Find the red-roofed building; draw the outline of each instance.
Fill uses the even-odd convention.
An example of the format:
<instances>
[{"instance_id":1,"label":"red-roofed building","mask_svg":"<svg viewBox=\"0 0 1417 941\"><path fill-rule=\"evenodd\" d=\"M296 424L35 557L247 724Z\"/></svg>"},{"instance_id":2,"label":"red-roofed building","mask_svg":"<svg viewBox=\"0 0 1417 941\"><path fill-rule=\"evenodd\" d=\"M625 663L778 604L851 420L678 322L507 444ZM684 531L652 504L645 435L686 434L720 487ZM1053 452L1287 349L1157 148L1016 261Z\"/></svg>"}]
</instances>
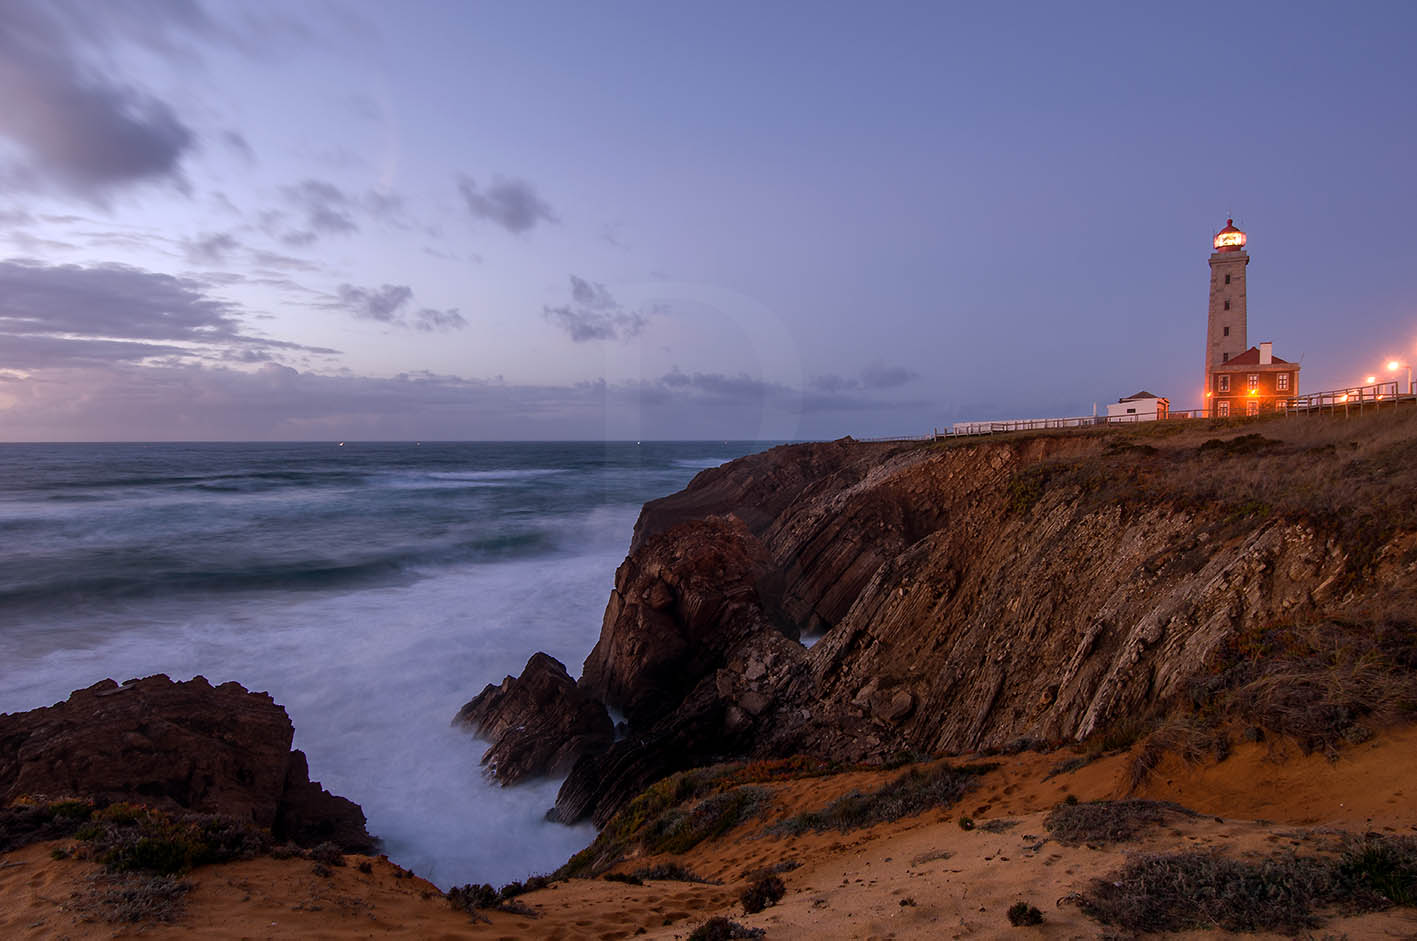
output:
<instances>
[{"instance_id":1,"label":"red-roofed building","mask_svg":"<svg viewBox=\"0 0 1417 941\"><path fill-rule=\"evenodd\" d=\"M1250 257L1245 250L1247 235L1227 219L1227 226L1214 236L1210 265L1211 269L1205 380L1205 408L1213 417L1254 416L1280 406L1299 392L1299 365L1273 356L1271 342L1264 342L1255 347L1247 345L1247 305L1246 272Z\"/></svg>"},{"instance_id":2,"label":"red-roofed building","mask_svg":"<svg viewBox=\"0 0 1417 941\"><path fill-rule=\"evenodd\" d=\"M1299 365L1272 355L1272 343L1264 342L1257 347L1252 347L1221 364L1211 366L1208 375L1209 386L1208 395L1209 408L1213 417L1254 416L1280 407L1298 393Z\"/></svg>"}]
</instances>

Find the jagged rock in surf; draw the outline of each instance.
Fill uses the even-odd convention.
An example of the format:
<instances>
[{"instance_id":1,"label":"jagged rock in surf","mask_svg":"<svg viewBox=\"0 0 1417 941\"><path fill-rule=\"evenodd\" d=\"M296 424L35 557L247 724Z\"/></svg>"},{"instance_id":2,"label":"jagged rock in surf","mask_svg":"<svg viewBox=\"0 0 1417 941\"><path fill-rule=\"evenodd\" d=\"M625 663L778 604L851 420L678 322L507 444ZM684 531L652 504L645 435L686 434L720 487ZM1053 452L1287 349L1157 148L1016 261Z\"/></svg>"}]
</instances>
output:
<instances>
[{"instance_id":1,"label":"jagged rock in surf","mask_svg":"<svg viewBox=\"0 0 1417 941\"><path fill-rule=\"evenodd\" d=\"M453 721L492 743L481 760L494 778L507 785L538 776L563 776L583 753L603 751L613 740L613 726L603 704L578 688L560 661L540 652L532 655L519 677L507 676L499 686L488 684L480 694L463 706Z\"/></svg>"}]
</instances>

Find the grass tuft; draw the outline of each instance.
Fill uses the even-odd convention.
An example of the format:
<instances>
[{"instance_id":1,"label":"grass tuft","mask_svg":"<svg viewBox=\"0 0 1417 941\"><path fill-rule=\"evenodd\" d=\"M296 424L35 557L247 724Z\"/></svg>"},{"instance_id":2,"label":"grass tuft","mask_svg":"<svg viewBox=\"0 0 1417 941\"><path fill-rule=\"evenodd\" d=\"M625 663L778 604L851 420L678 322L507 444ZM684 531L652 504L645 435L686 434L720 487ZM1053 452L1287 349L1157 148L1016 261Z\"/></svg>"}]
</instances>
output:
<instances>
[{"instance_id":1,"label":"grass tuft","mask_svg":"<svg viewBox=\"0 0 1417 941\"><path fill-rule=\"evenodd\" d=\"M740 900L746 914L755 914L780 901L785 894L785 884L778 875L767 874L756 880L740 894Z\"/></svg>"},{"instance_id":2,"label":"grass tuft","mask_svg":"<svg viewBox=\"0 0 1417 941\"><path fill-rule=\"evenodd\" d=\"M1043 923L1044 918L1040 910L1027 902L1018 901L1007 910L1007 917L1011 925L1016 927L1027 926L1035 926Z\"/></svg>"}]
</instances>

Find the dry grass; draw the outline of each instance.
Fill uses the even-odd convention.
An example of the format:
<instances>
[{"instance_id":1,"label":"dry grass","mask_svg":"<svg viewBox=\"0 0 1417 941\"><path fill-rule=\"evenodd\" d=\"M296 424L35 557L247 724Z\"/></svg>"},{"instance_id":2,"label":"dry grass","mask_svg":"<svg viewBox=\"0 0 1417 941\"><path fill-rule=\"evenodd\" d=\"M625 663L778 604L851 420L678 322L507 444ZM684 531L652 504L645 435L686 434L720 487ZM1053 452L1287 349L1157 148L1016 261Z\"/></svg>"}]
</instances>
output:
<instances>
[{"instance_id":1,"label":"dry grass","mask_svg":"<svg viewBox=\"0 0 1417 941\"><path fill-rule=\"evenodd\" d=\"M1192 817L1198 816L1193 812L1174 803L1143 800L1123 800L1117 801L1076 802L1059 804L1045 819L1044 825L1055 840L1070 845L1098 845L1132 841L1148 828L1166 822L1169 817L1180 815Z\"/></svg>"},{"instance_id":2,"label":"dry grass","mask_svg":"<svg viewBox=\"0 0 1417 941\"><path fill-rule=\"evenodd\" d=\"M170 875L146 875L133 873L105 874L95 876L86 890L77 894L71 903L76 910L88 916L115 923L170 923L176 921L184 911L186 895L192 888L191 884Z\"/></svg>"},{"instance_id":3,"label":"dry grass","mask_svg":"<svg viewBox=\"0 0 1417 941\"><path fill-rule=\"evenodd\" d=\"M1105 923L1138 933L1198 930L1237 932L1266 931L1292 934L1321 925L1320 913L1327 910L1359 912L1417 903L1417 839L1370 834L1362 837L1342 837L1331 854L1304 856L1284 852L1253 862L1232 859L1216 853L1190 852L1133 856L1121 871L1093 881L1081 901L1083 912Z\"/></svg>"},{"instance_id":4,"label":"dry grass","mask_svg":"<svg viewBox=\"0 0 1417 941\"><path fill-rule=\"evenodd\" d=\"M993 764L960 766L941 764L929 769L913 768L876 791L865 793L853 791L837 799L823 809L794 816L773 826L769 832L788 835L799 835L808 831L838 830L845 832L921 813L928 809L951 806L973 786L978 776L997 767Z\"/></svg>"}]
</instances>

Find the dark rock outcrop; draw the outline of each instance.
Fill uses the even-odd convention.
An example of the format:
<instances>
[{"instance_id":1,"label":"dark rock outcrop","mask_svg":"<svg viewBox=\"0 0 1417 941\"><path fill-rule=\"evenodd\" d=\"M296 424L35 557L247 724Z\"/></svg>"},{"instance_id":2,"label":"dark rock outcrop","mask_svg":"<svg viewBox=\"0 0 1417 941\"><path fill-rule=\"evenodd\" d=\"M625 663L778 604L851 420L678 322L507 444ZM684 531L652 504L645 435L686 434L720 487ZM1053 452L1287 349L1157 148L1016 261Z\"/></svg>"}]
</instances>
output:
<instances>
[{"instance_id":1,"label":"dark rock outcrop","mask_svg":"<svg viewBox=\"0 0 1417 941\"><path fill-rule=\"evenodd\" d=\"M487 685L479 695L462 707L454 721L492 743L481 759L496 779L507 785L532 777L566 774L581 754L603 751L613 741L613 726L603 704L579 688L561 662L541 652L532 656L519 677L506 677L500 686Z\"/></svg>"},{"instance_id":2,"label":"dark rock outcrop","mask_svg":"<svg viewBox=\"0 0 1417 941\"><path fill-rule=\"evenodd\" d=\"M0 715L0 802L8 803L23 795L75 796L229 815L306 846L331 841L352 852L367 852L375 848L359 805L325 791L309 778L305 755L291 748L294 730L286 711L266 693L249 692L234 681L214 687L201 675L183 683L157 675L120 684L110 679L71 694L63 703L22 713Z\"/></svg>"},{"instance_id":3,"label":"dark rock outcrop","mask_svg":"<svg viewBox=\"0 0 1417 941\"><path fill-rule=\"evenodd\" d=\"M763 605L763 584L771 572L770 561L745 524L732 516L686 522L650 538L617 570L615 586L606 607L599 641L585 661L580 688L624 713L632 727L646 728L678 704L705 675L720 666L728 649L747 636L775 628Z\"/></svg>"}]
</instances>

